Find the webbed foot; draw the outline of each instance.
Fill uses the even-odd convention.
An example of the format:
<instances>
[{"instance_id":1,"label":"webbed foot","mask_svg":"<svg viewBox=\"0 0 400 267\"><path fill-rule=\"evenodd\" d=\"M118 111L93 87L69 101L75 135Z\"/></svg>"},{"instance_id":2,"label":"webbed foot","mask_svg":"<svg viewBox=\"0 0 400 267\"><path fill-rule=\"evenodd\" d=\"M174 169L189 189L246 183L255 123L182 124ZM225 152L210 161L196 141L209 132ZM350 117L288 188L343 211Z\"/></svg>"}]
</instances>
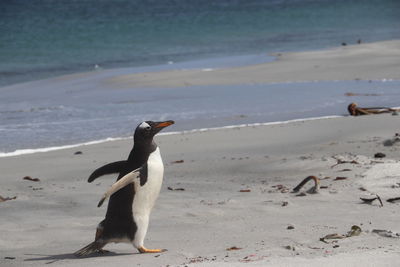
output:
<instances>
[{"instance_id":1,"label":"webbed foot","mask_svg":"<svg viewBox=\"0 0 400 267\"><path fill-rule=\"evenodd\" d=\"M139 247L138 249L140 253L161 253L167 251L167 249L148 249L142 246L143 247Z\"/></svg>"}]
</instances>

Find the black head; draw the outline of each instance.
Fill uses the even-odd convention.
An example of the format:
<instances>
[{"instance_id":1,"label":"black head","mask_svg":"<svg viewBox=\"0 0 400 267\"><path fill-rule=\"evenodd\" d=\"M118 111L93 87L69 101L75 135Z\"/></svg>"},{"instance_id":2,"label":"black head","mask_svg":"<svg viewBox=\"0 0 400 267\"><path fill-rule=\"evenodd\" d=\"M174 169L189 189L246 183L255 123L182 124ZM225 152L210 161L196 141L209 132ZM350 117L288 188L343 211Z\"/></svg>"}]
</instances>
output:
<instances>
[{"instance_id":1,"label":"black head","mask_svg":"<svg viewBox=\"0 0 400 267\"><path fill-rule=\"evenodd\" d=\"M138 125L135 131L134 136L134 142L136 143L140 142L141 143L145 143L152 142L154 136L164 128L174 124L174 121L170 120L168 121L159 122L147 121L143 122Z\"/></svg>"}]
</instances>

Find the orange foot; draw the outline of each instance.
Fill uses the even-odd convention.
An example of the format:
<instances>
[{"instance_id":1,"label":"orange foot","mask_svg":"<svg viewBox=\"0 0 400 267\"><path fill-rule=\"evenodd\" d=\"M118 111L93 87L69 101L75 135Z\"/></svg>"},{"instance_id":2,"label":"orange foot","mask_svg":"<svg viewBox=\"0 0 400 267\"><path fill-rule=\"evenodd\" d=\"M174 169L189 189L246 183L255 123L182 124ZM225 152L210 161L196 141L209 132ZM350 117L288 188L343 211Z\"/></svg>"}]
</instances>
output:
<instances>
[{"instance_id":1,"label":"orange foot","mask_svg":"<svg viewBox=\"0 0 400 267\"><path fill-rule=\"evenodd\" d=\"M140 253L161 253L167 251L166 249L148 249L142 246L143 247L139 247L138 249Z\"/></svg>"}]
</instances>

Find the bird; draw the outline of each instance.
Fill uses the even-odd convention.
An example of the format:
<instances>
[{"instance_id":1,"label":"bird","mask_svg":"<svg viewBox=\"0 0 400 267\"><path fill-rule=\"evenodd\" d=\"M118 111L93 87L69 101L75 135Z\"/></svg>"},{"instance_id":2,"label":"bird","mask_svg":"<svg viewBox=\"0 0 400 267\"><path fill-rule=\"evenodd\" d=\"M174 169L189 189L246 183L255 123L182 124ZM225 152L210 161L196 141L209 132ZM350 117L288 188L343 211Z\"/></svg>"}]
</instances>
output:
<instances>
[{"instance_id":1,"label":"bird","mask_svg":"<svg viewBox=\"0 0 400 267\"><path fill-rule=\"evenodd\" d=\"M88 182L92 182L100 176L111 174L118 173L117 181L103 197L98 206L100 206L107 197L110 197L105 218L98 225L96 230L95 239L93 242L74 253L78 257L87 256L96 252L104 253L103 247L109 243L113 242L117 243L121 242L130 243L141 253L158 253L166 251L166 249L149 249L144 246L144 239L146 235L151 211L159 194L163 180L164 168L159 148L152 138L163 129L173 124L173 120L159 122L149 121L144 121L137 126L134 133L134 144L127 160L113 162L105 165L95 170L88 178Z\"/></svg>"}]
</instances>

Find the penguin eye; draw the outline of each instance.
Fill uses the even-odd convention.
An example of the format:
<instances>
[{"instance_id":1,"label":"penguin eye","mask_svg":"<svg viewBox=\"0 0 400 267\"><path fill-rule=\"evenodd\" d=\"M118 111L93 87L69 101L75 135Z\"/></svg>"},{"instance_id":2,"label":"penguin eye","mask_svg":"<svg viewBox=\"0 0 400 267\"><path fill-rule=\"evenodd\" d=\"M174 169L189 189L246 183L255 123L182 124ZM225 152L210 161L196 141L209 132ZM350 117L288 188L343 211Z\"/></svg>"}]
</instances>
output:
<instances>
[{"instance_id":1,"label":"penguin eye","mask_svg":"<svg viewBox=\"0 0 400 267\"><path fill-rule=\"evenodd\" d=\"M146 131L150 131L151 130L151 126L146 126L145 129Z\"/></svg>"}]
</instances>

